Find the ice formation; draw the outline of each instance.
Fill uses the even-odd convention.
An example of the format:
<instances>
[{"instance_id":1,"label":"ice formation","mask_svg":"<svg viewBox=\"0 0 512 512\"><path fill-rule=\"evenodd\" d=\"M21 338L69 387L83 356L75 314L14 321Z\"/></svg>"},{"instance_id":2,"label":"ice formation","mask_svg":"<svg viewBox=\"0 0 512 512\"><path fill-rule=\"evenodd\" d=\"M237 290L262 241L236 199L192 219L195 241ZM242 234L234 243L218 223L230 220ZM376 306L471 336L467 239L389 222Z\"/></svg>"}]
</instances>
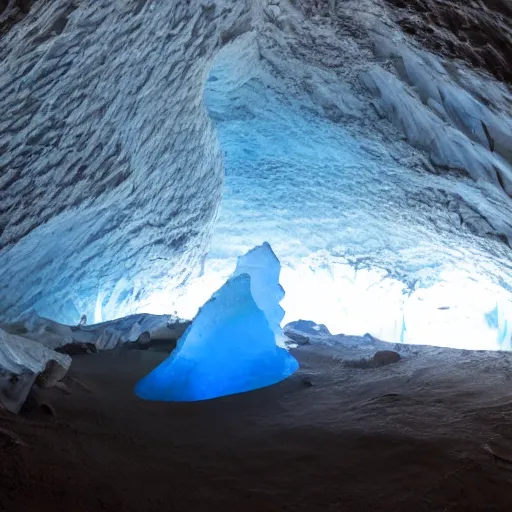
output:
<instances>
[{"instance_id":1,"label":"ice formation","mask_svg":"<svg viewBox=\"0 0 512 512\"><path fill-rule=\"evenodd\" d=\"M73 3L36 1L30 13L0 40L0 316L10 321L30 311L76 325L83 313L95 323L139 312L170 313L190 318L234 270L237 255L268 239L282 263L287 321L308 317L327 325L331 332L369 333L387 340L478 348L510 348L512 329L512 97L507 86L458 62L426 51L401 30L389 1L229 0L154 2L116 0ZM219 217L211 239L221 196L223 158L226 176ZM274 332L281 313L274 318L267 317Z\"/></svg>"},{"instance_id":2,"label":"ice formation","mask_svg":"<svg viewBox=\"0 0 512 512\"><path fill-rule=\"evenodd\" d=\"M237 254L268 239L283 265L281 282L288 293L283 302L287 322L306 317L327 325L331 332L361 335L367 332L387 341L485 349L511 348L512 328L512 274L511 255L512 227L511 172L512 96L503 84L413 46L376 2L368 2L368 15L339 1L339 17L306 19L281 11L277 24L292 23L298 37L278 38L271 24L264 25L257 49L245 48L241 65L218 54L206 90L206 102L217 127L225 154L226 180L220 215L202 277L191 284L184 296L175 299L175 307L182 316L191 315L233 270ZM163 298L156 296L152 307L158 312ZM489 322L491 311L497 311L497 321Z\"/></svg>"},{"instance_id":3,"label":"ice formation","mask_svg":"<svg viewBox=\"0 0 512 512\"><path fill-rule=\"evenodd\" d=\"M171 315L136 314L110 321L89 325L85 323L75 326L70 326L31 314L17 322L9 324L0 323L0 328L11 334L35 341L53 350L69 345L78 344L91 344L98 350L110 350L124 344L136 342L143 336L151 340L162 340L177 339L187 326L189 322Z\"/></svg>"},{"instance_id":4,"label":"ice formation","mask_svg":"<svg viewBox=\"0 0 512 512\"><path fill-rule=\"evenodd\" d=\"M71 357L61 354L49 349L42 344L22 337L10 334L0 328L0 405L15 413L19 412L36 378L40 377L43 385L49 387L62 378L66 373L71 363Z\"/></svg>"},{"instance_id":5,"label":"ice formation","mask_svg":"<svg viewBox=\"0 0 512 512\"><path fill-rule=\"evenodd\" d=\"M211 298L200 310L193 322L178 343L177 347L167 359L136 385L135 392L139 397L150 400L169 401L198 401L248 391L277 383L294 373L298 367L297 361L283 348L277 346L274 332L278 302L283 294L279 282L279 262L267 243L241 257L236 272ZM256 289L257 299L252 295Z\"/></svg>"},{"instance_id":6,"label":"ice formation","mask_svg":"<svg viewBox=\"0 0 512 512\"><path fill-rule=\"evenodd\" d=\"M109 0L74 2L59 0L35 2L26 18L0 38L0 313L5 320L13 320L30 311L66 323L77 324L82 314L93 320L97 304L106 311L104 321L121 316L118 308L144 300L154 282L165 281L168 287L177 287L205 254L220 199L223 172L221 155L212 124L203 103L203 90L211 60L221 47L250 29L251 0L228 0L219 5L201 0L160 2Z\"/></svg>"},{"instance_id":7,"label":"ice formation","mask_svg":"<svg viewBox=\"0 0 512 512\"><path fill-rule=\"evenodd\" d=\"M280 273L281 269L279 261L268 243L264 242L262 246L255 247L244 255L238 258L237 265L233 274L233 277L244 274L250 275L251 294L256 304L265 314L267 321L277 340L279 340L282 334L281 325L285 312L280 304L285 295L283 288L279 283Z\"/></svg>"}]
</instances>

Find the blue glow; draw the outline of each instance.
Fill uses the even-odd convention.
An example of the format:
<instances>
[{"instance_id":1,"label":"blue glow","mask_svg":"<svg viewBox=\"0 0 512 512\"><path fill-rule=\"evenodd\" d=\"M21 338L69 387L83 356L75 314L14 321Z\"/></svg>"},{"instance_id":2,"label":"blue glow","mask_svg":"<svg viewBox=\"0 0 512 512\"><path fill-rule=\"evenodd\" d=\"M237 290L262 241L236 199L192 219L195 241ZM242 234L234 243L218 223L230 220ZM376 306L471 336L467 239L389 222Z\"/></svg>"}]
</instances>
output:
<instances>
[{"instance_id":1,"label":"blue glow","mask_svg":"<svg viewBox=\"0 0 512 512\"><path fill-rule=\"evenodd\" d=\"M251 294L251 281L248 274L242 274L231 279L202 307L193 323L182 337L172 355L135 386L135 393L142 399L163 401L198 401L248 391L277 383L294 373L298 368L298 363L286 350L277 346L275 338L264 313L257 306Z\"/></svg>"},{"instance_id":2,"label":"blue glow","mask_svg":"<svg viewBox=\"0 0 512 512\"><path fill-rule=\"evenodd\" d=\"M280 325L303 318L327 325L331 332L358 335L369 334L386 341L469 349L510 350L512 341L512 269L509 248L493 236L475 235L474 224L482 234L493 231L484 225L487 217L506 234L508 228L499 219L510 218L508 203L489 189L471 180L453 178L449 173L424 173L422 160L392 131L384 138L368 120L362 100L348 85L312 70L302 69L309 93L284 88L261 70L260 53L256 47L253 54L217 59L205 92L206 105L216 125L224 153L226 178L219 218L203 272L178 291L170 289L163 281L156 283L152 294L138 310L160 314L175 311L184 318L192 318L198 309L235 270L236 256L267 239L282 262L281 282L287 292L282 304L286 314ZM107 310L107 316L132 313L131 305L121 312L116 304Z\"/></svg>"}]
</instances>

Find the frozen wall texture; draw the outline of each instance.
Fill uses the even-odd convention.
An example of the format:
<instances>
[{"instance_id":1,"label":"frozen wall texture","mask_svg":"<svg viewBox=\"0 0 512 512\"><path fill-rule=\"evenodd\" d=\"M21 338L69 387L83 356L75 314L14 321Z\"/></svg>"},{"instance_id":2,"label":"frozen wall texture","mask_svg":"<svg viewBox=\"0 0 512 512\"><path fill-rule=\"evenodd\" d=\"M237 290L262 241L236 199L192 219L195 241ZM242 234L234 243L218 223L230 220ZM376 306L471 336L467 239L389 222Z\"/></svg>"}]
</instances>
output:
<instances>
[{"instance_id":1,"label":"frozen wall texture","mask_svg":"<svg viewBox=\"0 0 512 512\"><path fill-rule=\"evenodd\" d=\"M113 0L69 1L36 2L21 22L10 29L0 42L0 270L0 307L3 317L12 318L31 310L63 321L76 322L82 313L92 317L95 308L144 299L145 284L159 279L171 287L179 285L205 252L220 199L222 179L222 159L212 125L203 104L203 91L211 60L219 49L250 28L251 1L236 0L217 2L195 0L189 1L147 2L143 0Z\"/></svg>"},{"instance_id":2,"label":"frozen wall texture","mask_svg":"<svg viewBox=\"0 0 512 512\"><path fill-rule=\"evenodd\" d=\"M466 67L470 59L441 47L437 54L426 50L421 34L427 15L420 7L413 13L387 0L228 0L156 2L102 1L60 2L37 2L0 41L0 178L0 307L9 318L33 310L60 320L77 322L82 312L98 321L141 311L192 315L234 270L237 256L268 239L281 262L287 320L305 317L327 324L331 331L360 334L368 331L392 342L474 336L486 346L509 346L512 326L512 96L508 87L493 77L507 79L501 56L492 63L493 76ZM482 17L475 16L476 2L468 2L468 21L485 23L495 15L482 7ZM222 187L222 159L225 164L225 188L209 256L205 261ZM493 24L500 40L510 41L507 22ZM401 19L407 14L418 30L414 36ZM441 17L435 31L453 37ZM201 277L180 288L190 274L202 269ZM433 9L451 2L428 0ZM470 46L479 38L470 26Z\"/></svg>"},{"instance_id":3,"label":"frozen wall texture","mask_svg":"<svg viewBox=\"0 0 512 512\"><path fill-rule=\"evenodd\" d=\"M511 190L511 96L507 87L491 77L418 47L396 24L386 2L372 1L349 2L295 2L292 8L283 1L267 15L259 30L257 45L237 62L218 54L206 90L206 102L217 127L225 157L226 180L221 211L203 278L191 287L187 295L176 300L176 308L189 317L233 270L238 255L267 239L283 264L282 282L287 294L283 302L287 321L308 317L327 325L332 332L372 334L386 340L485 348L510 347L512 329L511 274L512 209ZM171 299L155 300L155 311Z\"/></svg>"},{"instance_id":4,"label":"frozen wall texture","mask_svg":"<svg viewBox=\"0 0 512 512\"><path fill-rule=\"evenodd\" d=\"M406 33L413 35L423 46L454 58L464 59L469 65L485 69L501 80L512 83L512 3L508 0L468 0L464 2L453 0L385 0L396 7L393 16Z\"/></svg>"}]
</instances>

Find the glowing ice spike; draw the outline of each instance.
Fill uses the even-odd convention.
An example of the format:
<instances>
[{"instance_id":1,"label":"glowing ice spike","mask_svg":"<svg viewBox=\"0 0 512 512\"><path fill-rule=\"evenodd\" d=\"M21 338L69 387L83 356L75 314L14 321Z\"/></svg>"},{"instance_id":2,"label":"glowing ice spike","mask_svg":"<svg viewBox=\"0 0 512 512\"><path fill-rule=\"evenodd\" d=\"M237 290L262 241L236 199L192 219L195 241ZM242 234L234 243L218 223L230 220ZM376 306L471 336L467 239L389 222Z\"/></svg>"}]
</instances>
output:
<instances>
[{"instance_id":1,"label":"glowing ice spike","mask_svg":"<svg viewBox=\"0 0 512 512\"><path fill-rule=\"evenodd\" d=\"M245 273L250 275L251 279L251 293L257 305L265 314L271 329L278 338L282 336L281 323L284 317L285 313L279 303L283 299L285 294L283 289L279 282L281 266L279 260L268 243L264 242L263 244L254 248L242 256L238 258L237 265L232 277Z\"/></svg>"},{"instance_id":2,"label":"glowing ice spike","mask_svg":"<svg viewBox=\"0 0 512 512\"><path fill-rule=\"evenodd\" d=\"M168 401L195 401L244 392L274 384L293 374L298 368L298 363L285 349L278 347L264 312L258 307L251 293L251 278L247 273L230 278L199 311L192 324L179 341L177 347L167 360L136 384L135 393L142 399Z\"/></svg>"}]
</instances>

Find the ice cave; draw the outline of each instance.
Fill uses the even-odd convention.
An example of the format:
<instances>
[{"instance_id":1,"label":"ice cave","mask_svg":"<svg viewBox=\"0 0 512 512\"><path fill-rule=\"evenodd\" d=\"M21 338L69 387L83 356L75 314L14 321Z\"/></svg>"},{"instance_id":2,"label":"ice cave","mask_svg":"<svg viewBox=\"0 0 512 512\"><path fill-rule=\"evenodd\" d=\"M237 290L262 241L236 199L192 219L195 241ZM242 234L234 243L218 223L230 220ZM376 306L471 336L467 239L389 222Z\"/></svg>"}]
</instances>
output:
<instances>
[{"instance_id":1,"label":"ice cave","mask_svg":"<svg viewBox=\"0 0 512 512\"><path fill-rule=\"evenodd\" d=\"M65 2L35 2L28 17L2 38L2 118L1 192L0 305L3 319L10 322L30 313L73 325L84 315L97 323L135 313L175 313L190 319L232 272L238 256L267 240L283 264L285 322L311 317L334 332L372 335L388 341L470 348L510 348L512 316L510 265L512 170L510 93L501 82L480 75L460 63L456 69L404 36L390 38L385 22L374 17L379 7L357 15L360 33L352 28L354 14L339 17L335 35L323 10L308 19L299 9L263 2L227 2L230 8L203 1L188 19L186 4L160 6L145 2L119 10L116 2L65 7ZM286 35L290 30L298 36L289 41Z\"/></svg>"},{"instance_id":2,"label":"ice cave","mask_svg":"<svg viewBox=\"0 0 512 512\"><path fill-rule=\"evenodd\" d=\"M73 452L94 480L100 506L84 492L83 510L153 510L168 502L167 481L180 482L185 498L173 487L178 510L202 510L209 499L228 510L214 487L188 489L197 476L188 464L197 464L199 474L215 473L214 452L236 459L235 448L245 457L237 472L218 483L226 489L250 467L244 489L258 482L254 504L259 511L284 509L270 504L281 468L293 459L298 473L280 486L310 474L304 464L321 468L314 458L336 444L350 468L339 472L346 483L360 469L354 446L375 446L353 433L364 424L369 432L412 434L421 422L407 413L409 406L436 419L436 428L425 427L409 444L428 454L436 449L420 445L430 433L453 440L453 475L470 465L471 439L477 439L487 455L512 466L512 451L493 444L503 432L479 431L484 408L498 425L510 413L492 409L507 403L512 358L512 7L508 0L145 0L0 0L0 451L6 442L22 452L33 444L49 452L15 458L35 464L49 456L57 469L69 453L50 437L93 436ZM384 510L357 493L340 497L334 487L324 503L320 485L300 485L305 504L321 504L324 511L348 502L362 510ZM41 476L20 484L24 492L6 489L7 510L33 510L23 496L52 496ZM128 452L133 456L133 489L107 471L108 464L124 467ZM424 510L411 496L388 510ZM144 482L155 501L137 502L137 482ZM44 419L53 427L38 430L39 444L29 428ZM245 493L235 491L237 510L248 510ZM167 456L176 462L177 473L166 481ZM3 409L21 421L13 434ZM105 478L117 480L116 495L103 488ZM315 428L326 436L344 431L324 445ZM166 431L184 446L166 445ZM436 431L447 417L454 430ZM449 510L445 495L433 510ZM324 483L340 457L318 478ZM69 511L75 499L61 491ZM0 510L5 475L0 468ZM93 453L106 464L86 462ZM383 461L377 474L391 475ZM478 487L468 475L464 489ZM141 476L149 465L154 481ZM279 498L289 505L292 489ZM429 490L443 487L432 479ZM488 467L477 457L474 467Z\"/></svg>"}]
</instances>

